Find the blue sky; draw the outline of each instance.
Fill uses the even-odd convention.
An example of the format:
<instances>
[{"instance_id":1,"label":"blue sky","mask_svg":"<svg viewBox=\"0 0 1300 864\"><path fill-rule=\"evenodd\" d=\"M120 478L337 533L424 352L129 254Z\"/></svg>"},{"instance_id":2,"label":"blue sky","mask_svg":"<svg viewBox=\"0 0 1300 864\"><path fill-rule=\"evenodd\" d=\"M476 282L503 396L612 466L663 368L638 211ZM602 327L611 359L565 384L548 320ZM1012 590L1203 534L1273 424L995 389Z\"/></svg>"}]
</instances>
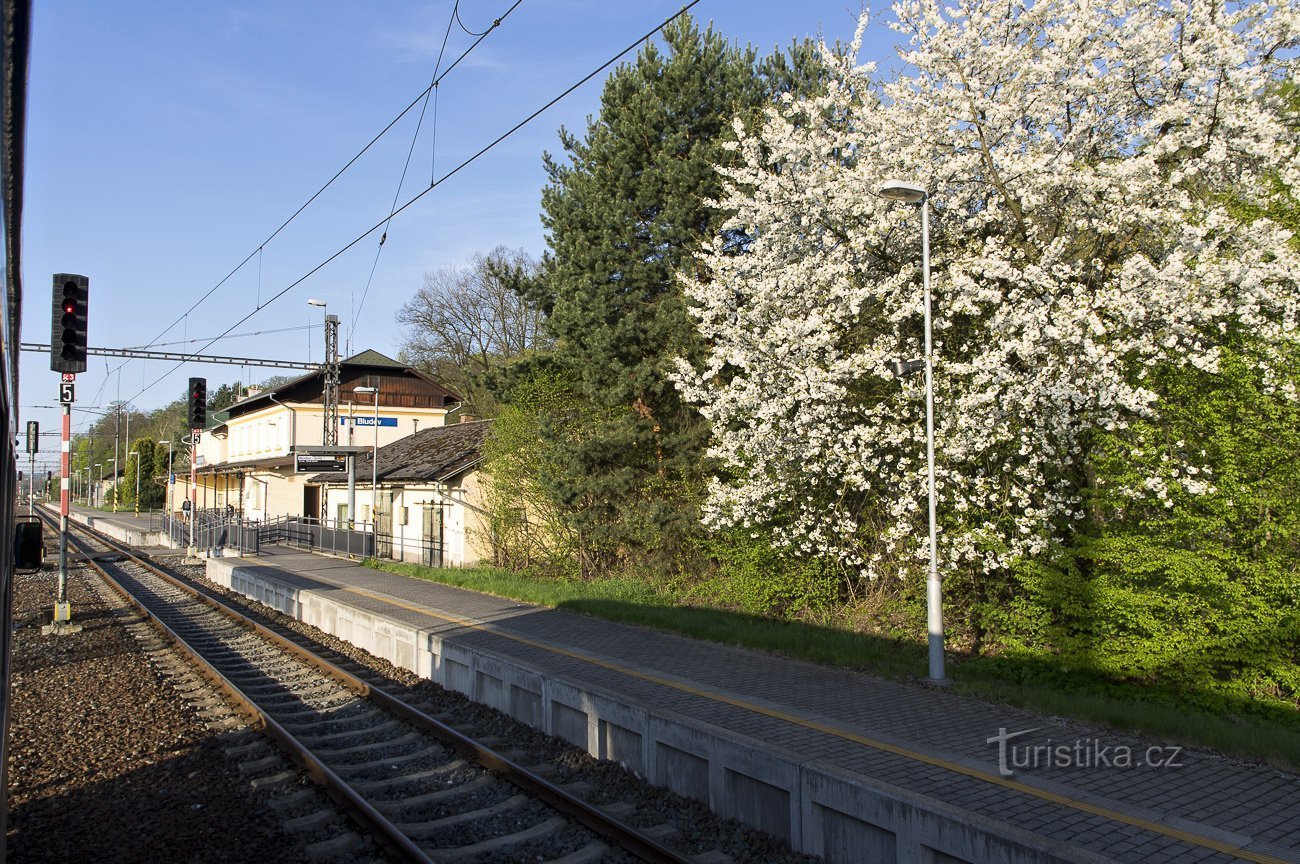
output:
<instances>
[{"instance_id":1,"label":"blue sky","mask_svg":"<svg viewBox=\"0 0 1300 864\"><path fill-rule=\"evenodd\" d=\"M44 0L35 4L26 184L23 342L48 342L50 274L70 271L91 277L91 345L128 348L148 344L226 275L428 84L451 11L451 1L194 3ZM217 341L206 353L319 361L322 355L321 310L305 303L321 297L347 326L357 316L351 347L397 354L402 339L394 314L421 284L423 274L502 243L538 255L546 248L539 217L543 151L556 148L558 127L581 128L598 106L601 75L398 216L375 266L378 232L233 330L261 334ZM400 199L405 201L680 8L680 2L596 2L592 0L524 0L438 88L435 142L432 103L424 122ZM225 330L388 214L415 130L414 111L257 256L161 340L160 350L191 351ZM766 52L804 35L850 39L859 7L854 0L703 0L692 13L727 37ZM210 388L233 379L260 381L276 370L93 358L77 383L78 407L95 408L120 397L147 411L180 397L191 374L208 377ZM44 354L22 354L20 417L57 430L57 410L28 407L55 404L58 378ZM481 31L513 0L463 0L459 16L470 30ZM894 33L874 24L860 58L891 60ZM454 26L443 66L474 41ZM74 411L74 430L92 416Z\"/></svg>"}]
</instances>

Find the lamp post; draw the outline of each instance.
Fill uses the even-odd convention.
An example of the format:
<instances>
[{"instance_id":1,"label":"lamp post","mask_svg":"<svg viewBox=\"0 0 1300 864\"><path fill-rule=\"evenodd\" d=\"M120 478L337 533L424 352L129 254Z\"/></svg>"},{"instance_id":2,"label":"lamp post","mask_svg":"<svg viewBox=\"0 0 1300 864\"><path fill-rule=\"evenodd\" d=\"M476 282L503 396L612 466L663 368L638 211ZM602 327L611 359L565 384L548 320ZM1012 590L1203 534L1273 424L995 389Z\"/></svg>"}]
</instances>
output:
<instances>
[{"instance_id":1,"label":"lamp post","mask_svg":"<svg viewBox=\"0 0 1300 864\"><path fill-rule=\"evenodd\" d=\"M374 401L374 419L372 457L372 497L371 518L372 524L376 521L377 505L377 448L379 421L378 414L378 406L379 386L362 386L354 388L354 392L372 393Z\"/></svg>"},{"instance_id":2,"label":"lamp post","mask_svg":"<svg viewBox=\"0 0 1300 864\"><path fill-rule=\"evenodd\" d=\"M168 454L166 488L166 522L168 535L171 536L173 516L172 509L172 494L174 486L173 445L174 442L169 437L168 444Z\"/></svg>"},{"instance_id":3,"label":"lamp post","mask_svg":"<svg viewBox=\"0 0 1300 864\"><path fill-rule=\"evenodd\" d=\"M120 400L115 407L115 419L114 456L112 459L114 467L113 480L114 485L111 491L112 505L113 512L116 512L117 499L117 468L120 444L121 422L121 405ZM119 397L120 395L120 372L119 374Z\"/></svg>"},{"instance_id":4,"label":"lamp post","mask_svg":"<svg viewBox=\"0 0 1300 864\"><path fill-rule=\"evenodd\" d=\"M879 187L878 194L887 199L919 206L921 214L922 246L922 268L924 295L924 362L926 409L926 438L929 536L929 565L926 596L927 600L928 656L929 679L935 684L947 684L944 666L944 640L941 585L937 568L937 544L933 401L933 369L929 231L929 195L925 187L913 182L889 178ZM911 364L895 364L895 374L905 373Z\"/></svg>"},{"instance_id":5,"label":"lamp post","mask_svg":"<svg viewBox=\"0 0 1300 864\"><path fill-rule=\"evenodd\" d=\"M327 315L327 301L316 298L310 298L305 302L309 305L321 308ZM310 347L311 343L310 334L309 337L309 363L311 350ZM328 363L329 359L327 355L324 362Z\"/></svg>"}]
</instances>

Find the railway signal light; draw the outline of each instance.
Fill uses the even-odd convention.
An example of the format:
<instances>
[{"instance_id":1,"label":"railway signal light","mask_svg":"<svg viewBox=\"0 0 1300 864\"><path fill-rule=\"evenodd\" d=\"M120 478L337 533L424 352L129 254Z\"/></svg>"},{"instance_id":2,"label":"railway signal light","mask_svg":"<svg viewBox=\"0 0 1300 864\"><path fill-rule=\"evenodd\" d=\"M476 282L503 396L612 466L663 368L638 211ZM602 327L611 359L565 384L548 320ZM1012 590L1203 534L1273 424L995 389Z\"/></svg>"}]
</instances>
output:
<instances>
[{"instance_id":1,"label":"railway signal light","mask_svg":"<svg viewBox=\"0 0 1300 864\"><path fill-rule=\"evenodd\" d=\"M65 373L85 372L86 367L88 320L88 277L74 274L54 274L53 281L51 348L50 370Z\"/></svg>"},{"instance_id":2,"label":"railway signal light","mask_svg":"<svg viewBox=\"0 0 1300 864\"><path fill-rule=\"evenodd\" d=\"M206 379L202 378L190 378L188 393L188 421L190 429L202 429L206 426L207 406Z\"/></svg>"}]
</instances>

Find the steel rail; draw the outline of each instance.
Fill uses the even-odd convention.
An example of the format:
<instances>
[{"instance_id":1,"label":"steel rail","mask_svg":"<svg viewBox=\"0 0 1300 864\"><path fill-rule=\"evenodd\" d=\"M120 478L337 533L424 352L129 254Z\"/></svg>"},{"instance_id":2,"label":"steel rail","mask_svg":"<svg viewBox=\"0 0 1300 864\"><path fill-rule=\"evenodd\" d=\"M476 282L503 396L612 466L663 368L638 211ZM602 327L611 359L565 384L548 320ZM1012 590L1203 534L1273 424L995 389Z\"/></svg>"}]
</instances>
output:
<instances>
[{"instance_id":1,"label":"steel rail","mask_svg":"<svg viewBox=\"0 0 1300 864\"><path fill-rule=\"evenodd\" d=\"M150 610L92 557L92 551L80 540L69 537L81 551L85 561L126 601L167 637L179 651L193 663L204 677L231 702L237 711L247 719L250 727L268 735L332 798L347 810L359 824L370 830L385 844L400 854L403 860L423 864L437 864L428 855L273 718L268 715L234 683L212 665L182 637ZM118 551L129 559L197 599L209 599L131 553L93 529L77 526L81 530ZM42 517L50 522L48 512Z\"/></svg>"},{"instance_id":2,"label":"steel rail","mask_svg":"<svg viewBox=\"0 0 1300 864\"><path fill-rule=\"evenodd\" d=\"M200 600L335 680L357 695L372 700L382 707L471 757L489 771L572 818L642 860L656 864L692 864L692 860L502 755L307 649L228 606L218 598L182 580L134 554L129 546L79 523L76 530L88 533L178 589ZM292 740L291 734L281 728L281 733ZM274 724L274 719L266 717L267 723Z\"/></svg>"}]
</instances>

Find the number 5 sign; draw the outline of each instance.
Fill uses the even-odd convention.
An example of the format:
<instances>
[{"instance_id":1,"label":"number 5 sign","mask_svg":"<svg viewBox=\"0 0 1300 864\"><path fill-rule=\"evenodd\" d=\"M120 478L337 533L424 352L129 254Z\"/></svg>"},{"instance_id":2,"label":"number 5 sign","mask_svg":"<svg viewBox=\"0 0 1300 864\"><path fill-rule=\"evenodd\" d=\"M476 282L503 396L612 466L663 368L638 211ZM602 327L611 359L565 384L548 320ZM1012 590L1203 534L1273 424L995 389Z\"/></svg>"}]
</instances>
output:
<instances>
[{"instance_id":1,"label":"number 5 sign","mask_svg":"<svg viewBox=\"0 0 1300 864\"><path fill-rule=\"evenodd\" d=\"M62 382L59 386L59 400L61 404L70 404L75 402L75 387L74 383L68 382Z\"/></svg>"}]
</instances>

